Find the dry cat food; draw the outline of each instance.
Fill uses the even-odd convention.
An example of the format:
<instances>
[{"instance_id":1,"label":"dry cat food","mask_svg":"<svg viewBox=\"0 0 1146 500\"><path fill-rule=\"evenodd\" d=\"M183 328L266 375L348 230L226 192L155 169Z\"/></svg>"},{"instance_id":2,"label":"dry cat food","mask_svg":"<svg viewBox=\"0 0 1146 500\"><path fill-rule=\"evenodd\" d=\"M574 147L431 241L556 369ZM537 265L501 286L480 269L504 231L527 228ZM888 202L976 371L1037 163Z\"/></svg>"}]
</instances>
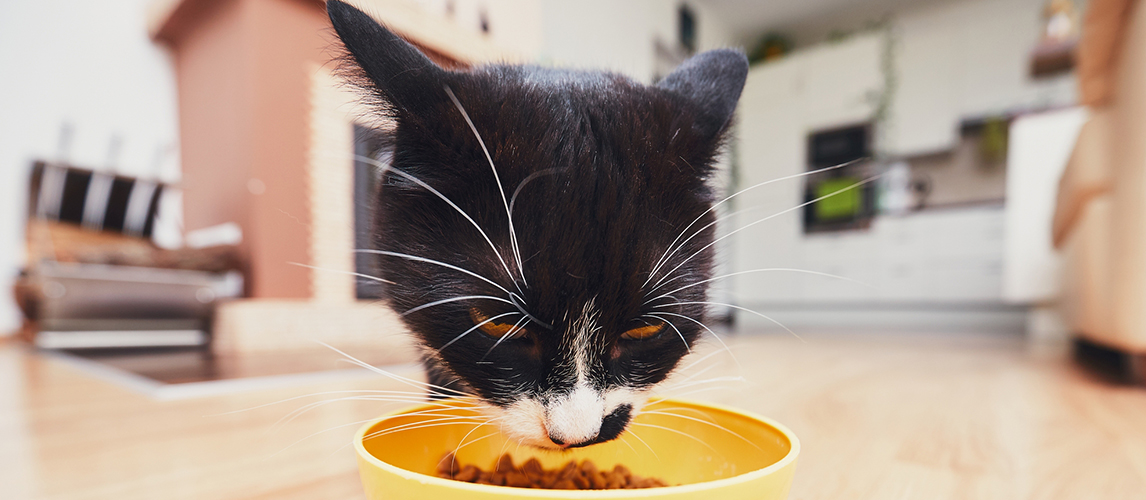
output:
<instances>
[{"instance_id":1,"label":"dry cat food","mask_svg":"<svg viewBox=\"0 0 1146 500\"><path fill-rule=\"evenodd\" d=\"M660 487L669 486L665 481L655 478L643 478L633 474L623 465L618 464L611 470L599 470L590 460L585 460L578 464L574 461L570 461L561 468L546 470L536 458L531 458L519 467L515 465L509 454L502 455L491 471L485 471L475 465L460 465L452 453L447 453L439 463L437 471L439 477L480 484L527 488L560 489L630 489Z\"/></svg>"}]
</instances>

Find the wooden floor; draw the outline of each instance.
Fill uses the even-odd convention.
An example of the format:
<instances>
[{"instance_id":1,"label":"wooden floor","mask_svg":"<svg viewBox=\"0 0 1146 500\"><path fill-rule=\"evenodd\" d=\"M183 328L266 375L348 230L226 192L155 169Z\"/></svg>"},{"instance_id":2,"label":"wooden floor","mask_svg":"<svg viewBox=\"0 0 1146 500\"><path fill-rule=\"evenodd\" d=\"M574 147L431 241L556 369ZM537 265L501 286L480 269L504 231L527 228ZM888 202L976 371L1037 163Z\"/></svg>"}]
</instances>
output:
<instances>
[{"instance_id":1,"label":"wooden floor","mask_svg":"<svg viewBox=\"0 0 1146 500\"><path fill-rule=\"evenodd\" d=\"M786 423L800 438L803 446L791 499L1019 499L1146 498L1146 388L1111 386L1088 376L1057 354L1036 354L1018 338L965 335L804 335L806 342L774 335L742 335L728 339L741 368L724 354L716 354L690 371L708 370L697 379L741 373L749 382L690 396L752 409ZM370 418L391 406L374 402L350 401L327 404L272 430L272 424L302 404L344 394L319 395L229 415L215 415L321 391L404 387L381 379L179 401L158 402L106 382L92 379L70 367L10 343L0 345L0 496L5 499L362 499L349 438L356 425L339 426Z\"/></svg>"}]
</instances>

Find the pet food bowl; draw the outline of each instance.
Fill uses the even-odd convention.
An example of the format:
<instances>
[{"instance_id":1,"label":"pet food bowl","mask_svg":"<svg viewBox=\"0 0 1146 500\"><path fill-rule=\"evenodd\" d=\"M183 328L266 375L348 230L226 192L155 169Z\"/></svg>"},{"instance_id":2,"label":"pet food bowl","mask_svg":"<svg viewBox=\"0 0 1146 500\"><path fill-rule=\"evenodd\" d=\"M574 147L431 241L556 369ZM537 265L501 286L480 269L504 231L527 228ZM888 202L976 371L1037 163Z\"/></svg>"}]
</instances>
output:
<instances>
[{"instance_id":1,"label":"pet food bowl","mask_svg":"<svg viewBox=\"0 0 1146 500\"><path fill-rule=\"evenodd\" d=\"M501 434L493 423L483 425L469 417L477 416L474 407L457 401L420 405L390 413L363 426L354 437L361 478L369 500L394 499L605 499L618 498L768 500L787 498L800 448L799 442L792 432L776 422L754 414L722 406L672 399L652 401L618 440L566 451L548 451L518 445ZM434 474L444 454L455 451L458 465L472 464L489 471L503 453L509 453L517 465L536 457L546 469L558 468L571 460L590 460L602 471L620 463L639 476L659 478L673 486L643 489L585 490L547 490L476 484L440 478Z\"/></svg>"}]
</instances>

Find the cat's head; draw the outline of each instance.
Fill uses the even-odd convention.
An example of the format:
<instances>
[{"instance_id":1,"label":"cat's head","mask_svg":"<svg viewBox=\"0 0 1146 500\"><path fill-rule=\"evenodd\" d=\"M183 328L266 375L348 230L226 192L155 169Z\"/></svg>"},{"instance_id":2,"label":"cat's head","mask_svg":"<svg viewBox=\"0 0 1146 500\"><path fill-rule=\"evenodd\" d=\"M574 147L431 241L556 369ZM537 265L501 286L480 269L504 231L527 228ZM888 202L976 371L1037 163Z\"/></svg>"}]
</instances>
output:
<instances>
[{"instance_id":1,"label":"cat's head","mask_svg":"<svg viewBox=\"0 0 1146 500\"><path fill-rule=\"evenodd\" d=\"M377 202L375 248L381 253L380 276L392 282L386 297L420 341L433 364L487 404L503 430L523 443L549 448L579 446L615 439L645 402L651 389L665 379L702 334L707 286L713 259L712 193L706 182L746 77L747 61L741 53L725 49L695 56L655 86L646 86L617 74L496 65L465 71L448 71L353 7L332 0L327 7L360 84L382 112L396 121L394 157Z\"/></svg>"}]
</instances>

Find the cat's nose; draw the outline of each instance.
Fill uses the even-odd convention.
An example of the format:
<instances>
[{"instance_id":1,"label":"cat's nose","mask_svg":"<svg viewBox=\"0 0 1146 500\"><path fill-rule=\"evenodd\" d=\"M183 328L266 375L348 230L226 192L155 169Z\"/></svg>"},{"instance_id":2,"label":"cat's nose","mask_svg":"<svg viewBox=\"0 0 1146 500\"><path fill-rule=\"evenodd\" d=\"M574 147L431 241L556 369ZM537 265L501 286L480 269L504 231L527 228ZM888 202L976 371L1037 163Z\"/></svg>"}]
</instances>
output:
<instances>
[{"instance_id":1,"label":"cat's nose","mask_svg":"<svg viewBox=\"0 0 1146 500\"><path fill-rule=\"evenodd\" d=\"M558 447L572 447L591 442L598 436L604 415L604 401L600 394L591 388L581 386L576 388L568 394L550 401L546 406L545 426L548 438Z\"/></svg>"}]
</instances>

